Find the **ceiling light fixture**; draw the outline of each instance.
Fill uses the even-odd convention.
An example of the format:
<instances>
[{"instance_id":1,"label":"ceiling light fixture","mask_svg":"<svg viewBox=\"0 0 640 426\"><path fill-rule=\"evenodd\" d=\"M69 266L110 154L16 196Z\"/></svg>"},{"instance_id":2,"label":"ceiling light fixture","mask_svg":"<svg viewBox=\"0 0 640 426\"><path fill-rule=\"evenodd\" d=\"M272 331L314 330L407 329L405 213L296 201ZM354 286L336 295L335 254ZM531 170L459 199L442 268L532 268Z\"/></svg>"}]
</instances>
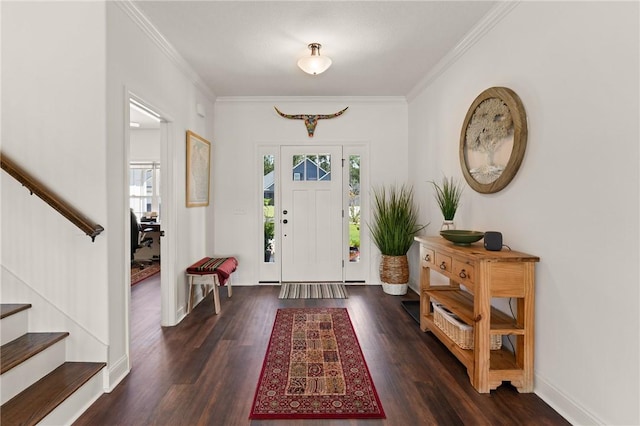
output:
<instances>
[{"instance_id":1,"label":"ceiling light fixture","mask_svg":"<svg viewBox=\"0 0 640 426\"><path fill-rule=\"evenodd\" d=\"M312 43L307 46L311 51L311 55L302 58L298 60L297 65L305 72L309 74L315 75L320 74L327 70L331 65L332 61L329 57L325 56L320 56L320 52L321 44L317 43Z\"/></svg>"}]
</instances>

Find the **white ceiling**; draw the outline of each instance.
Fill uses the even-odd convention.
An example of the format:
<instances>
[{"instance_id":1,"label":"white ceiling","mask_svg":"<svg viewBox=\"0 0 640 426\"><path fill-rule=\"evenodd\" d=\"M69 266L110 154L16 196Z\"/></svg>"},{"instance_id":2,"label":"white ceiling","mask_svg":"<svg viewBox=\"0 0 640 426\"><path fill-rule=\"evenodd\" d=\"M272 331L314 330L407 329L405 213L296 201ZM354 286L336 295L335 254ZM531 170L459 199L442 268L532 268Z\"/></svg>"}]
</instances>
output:
<instances>
[{"instance_id":1,"label":"white ceiling","mask_svg":"<svg viewBox=\"0 0 640 426\"><path fill-rule=\"evenodd\" d=\"M220 1L134 1L135 6L146 16L191 66L216 96L406 96L442 58L458 44L469 31L497 2L472 1ZM311 52L306 46L312 42L322 43L321 53L333 59L333 65L324 74L313 76L303 73L296 65L297 59Z\"/></svg>"}]
</instances>

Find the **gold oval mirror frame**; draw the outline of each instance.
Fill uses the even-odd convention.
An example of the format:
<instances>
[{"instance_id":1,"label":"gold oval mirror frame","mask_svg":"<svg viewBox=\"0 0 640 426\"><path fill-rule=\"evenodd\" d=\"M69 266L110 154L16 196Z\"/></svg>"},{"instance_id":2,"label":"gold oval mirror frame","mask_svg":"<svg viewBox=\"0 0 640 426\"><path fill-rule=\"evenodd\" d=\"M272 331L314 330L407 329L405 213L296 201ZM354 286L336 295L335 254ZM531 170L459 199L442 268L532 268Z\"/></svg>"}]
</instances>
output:
<instances>
[{"instance_id":1,"label":"gold oval mirror frame","mask_svg":"<svg viewBox=\"0 0 640 426\"><path fill-rule=\"evenodd\" d=\"M509 88L503 87L492 87L482 92L473 102L466 115L461 132L459 154L463 174L468 184L476 191L482 193L495 193L506 187L516 174L522 162L526 147L528 130L525 111L521 101L517 94Z\"/></svg>"}]
</instances>

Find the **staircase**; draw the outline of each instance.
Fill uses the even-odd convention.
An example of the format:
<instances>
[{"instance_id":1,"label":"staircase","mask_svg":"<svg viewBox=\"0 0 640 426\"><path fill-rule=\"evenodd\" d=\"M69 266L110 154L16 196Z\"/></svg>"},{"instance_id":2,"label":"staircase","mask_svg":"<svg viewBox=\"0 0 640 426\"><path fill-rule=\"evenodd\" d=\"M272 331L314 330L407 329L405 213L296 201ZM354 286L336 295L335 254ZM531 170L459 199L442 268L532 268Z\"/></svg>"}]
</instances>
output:
<instances>
[{"instance_id":1,"label":"staircase","mask_svg":"<svg viewBox=\"0 0 640 426\"><path fill-rule=\"evenodd\" d=\"M31 308L31 304L1 304L0 309L0 392L0 424L4 426L17 425L60 425L69 424L92 403L97 396L103 393L102 376L98 374L107 364L100 362L66 362L65 339L69 336L69 332L28 332L28 312Z\"/></svg>"}]
</instances>

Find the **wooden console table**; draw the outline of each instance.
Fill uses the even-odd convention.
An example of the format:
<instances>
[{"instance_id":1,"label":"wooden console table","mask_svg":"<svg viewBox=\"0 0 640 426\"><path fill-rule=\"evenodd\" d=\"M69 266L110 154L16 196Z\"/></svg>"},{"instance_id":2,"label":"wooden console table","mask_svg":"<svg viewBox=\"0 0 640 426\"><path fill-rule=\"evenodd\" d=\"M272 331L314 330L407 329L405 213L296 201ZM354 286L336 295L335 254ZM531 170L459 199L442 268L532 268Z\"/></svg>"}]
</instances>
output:
<instances>
[{"instance_id":1,"label":"wooden console table","mask_svg":"<svg viewBox=\"0 0 640 426\"><path fill-rule=\"evenodd\" d=\"M501 385L503 381L509 381L521 392L533 392L534 339L534 304L535 262L539 261L538 257L515 251L486 251L481 242L465 246L455 245L440 237L415 237L420 244L420 326L423 331L431 331L466 367L472 385L478 392L487 393ZM431 305L432 298L459 317L464 322L474 328L474 349L463 349L435 325ZM490 335L515 335L515 354L505 348L490 351ZM491 306L491 298L515 298L517 302L516 319ZM431 270L448 278L449 285L431 285Z\"/></svg>"}]
</instances>

